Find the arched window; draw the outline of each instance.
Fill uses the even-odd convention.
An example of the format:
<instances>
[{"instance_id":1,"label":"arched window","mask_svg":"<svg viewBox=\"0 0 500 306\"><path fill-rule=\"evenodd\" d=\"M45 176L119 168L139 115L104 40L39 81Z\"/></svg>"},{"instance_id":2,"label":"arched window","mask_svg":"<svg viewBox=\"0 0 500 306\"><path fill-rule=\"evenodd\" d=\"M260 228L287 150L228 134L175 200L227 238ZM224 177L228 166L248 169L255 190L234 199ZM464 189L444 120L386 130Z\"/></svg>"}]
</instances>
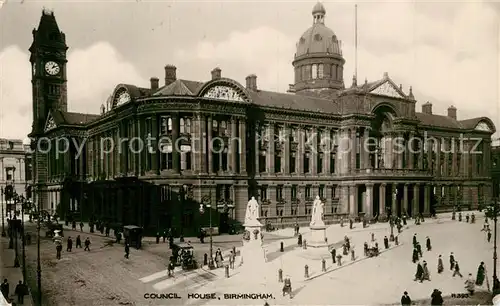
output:
<instances>
[{"instance_id":1,"label":"arched window","mask_svg":"<svg viewBox=\"0 0 500 306\"><path fill-rule=\"evenodd\" d=\"M312 79L316 79L318 75L318 66L315 64L313 64L312 67L311 71L312 71L311 77Z\"/></svg>"},{"instance_id":2,"label":"arched window","mask_svg":"<svg viewBox=\"0 0 500 306\"><path fill-rule=\"evenodd\" d=\"M324 77L324 66L323 64L319 64L318 67L318 78L321 79Z\"/></svg>"},{"instance_id":3,"label":"arched window","mask_svg":"<svg viewBox=\"0 0 500 306\"><path fill-rule=\"evenodd\" d=\"M171 118L168 118L167 123L167 131L170 132L172 131L172 125L173 127L172 120Z\"/></svg>"},{"instance_id":4,"label":"arched window","mask_svg":"<svg viewBox=\"0 0 500 306\"><path fill-rule=\"evenodd\" d=\"M183 118L181 118L180 121L180 133L185 133L185 122Z\"/></svg>"}]
</instances>

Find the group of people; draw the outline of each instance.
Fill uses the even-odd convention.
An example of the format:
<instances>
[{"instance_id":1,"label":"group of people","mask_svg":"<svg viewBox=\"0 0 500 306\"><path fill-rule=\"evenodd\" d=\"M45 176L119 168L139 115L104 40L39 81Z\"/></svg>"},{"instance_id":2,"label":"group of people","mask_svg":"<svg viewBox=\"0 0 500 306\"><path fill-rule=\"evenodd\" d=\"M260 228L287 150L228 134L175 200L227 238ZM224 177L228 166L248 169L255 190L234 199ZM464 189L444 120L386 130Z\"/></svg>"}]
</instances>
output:
<instances>
[{"instance_id":1,"label":"group of people","mask_svg":"<svg viewBox=\"0 0 500 306\"><path fill-rule=\"evenodd\" d=\"M472 212L470 216L467 212L465 219L466 217L466 223L469 223L469 220L471 224L474 224L476 219L475 214ZM459 212L458 215L458 221L461 222L462 222L463 217L462 216L462 212ZM453 210L452 215L452 220L456 220L456 212L457 211ZM486 224L487 222L487 217L486 219Z\"/></svg>"},{"instance_id":2,"label":"group of people","mask_svg":"<svg viewBox=\"0 0 500 306\"><path fill-rule=\"evenodd\" d=\"M17 297L17 301L20 305L24 303L24 296L29 295L28 288L23 282L24 281L19 281L15 288L14 293ZM3 295L7 301L10 301L10 295L9 297L10 291L10 285L7 279L4 279L3 283L0 286L0 290Z\"/></svg>"},{"instance_id":3,"label":"group of people","mask_svg":"<svg viewBox=\"0 0 500 306\"><path fill-rule=\"evenodd\" d=\"M63 247L62 246L62 236L60 239L55 241L56 247L56 259L60 260ZM73 241L72 239L69 235L68 238L66 242L66 251L68 252L72 252L73 246ZM90 251L90 248L91 242L89 237L87 237L84 242L84 251ZM82 248L82 243L80 235L77 235L76 239L76 243L75 247L78 248Z\"/></svg>"}]
</instances>

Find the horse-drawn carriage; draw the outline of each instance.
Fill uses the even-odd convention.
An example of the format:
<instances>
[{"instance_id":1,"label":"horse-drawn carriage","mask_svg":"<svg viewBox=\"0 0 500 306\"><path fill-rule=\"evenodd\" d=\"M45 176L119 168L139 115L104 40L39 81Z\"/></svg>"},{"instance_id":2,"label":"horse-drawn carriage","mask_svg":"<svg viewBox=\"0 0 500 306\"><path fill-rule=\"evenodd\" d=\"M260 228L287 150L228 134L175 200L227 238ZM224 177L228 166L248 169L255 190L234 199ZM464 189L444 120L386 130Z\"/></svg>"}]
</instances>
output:
<instances>
[{"instance_id":1,"label":"horse-drawn carriage","mask_svg":"<svg viewBox=\"0 0 500 306\"><path fill-rule=\"evenodd\" d=\"M190 270L197 269L198 265L194 255L194 250L193 246L187 243L182 243L178 244L175 244L173 250L172 248L173 254L173 261L176 266L181 266L183 270Z\"/></svg>"}]
</instances>

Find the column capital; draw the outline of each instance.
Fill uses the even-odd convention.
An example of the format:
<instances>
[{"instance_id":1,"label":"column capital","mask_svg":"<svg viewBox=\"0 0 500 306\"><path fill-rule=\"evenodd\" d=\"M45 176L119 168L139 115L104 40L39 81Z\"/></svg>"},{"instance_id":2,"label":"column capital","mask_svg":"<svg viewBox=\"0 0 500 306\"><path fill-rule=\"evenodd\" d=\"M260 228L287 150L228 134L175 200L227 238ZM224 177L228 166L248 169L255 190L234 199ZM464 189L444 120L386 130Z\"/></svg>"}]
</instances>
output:
<instances>
[{"instance_id":1,"label":"column capital","mask_svg":"<svg viewBox=\"0 0 500 306\"><path fill-rule=\"evenodd\" d=\"M374 184L375 183L366 183L365 185L368 189L368 187L373 188Z\"/></svg>"},{"instance_id":2,"label":"column capital","mask_svg":"<svg viewBox=\"0 0 500 306\"><path fill-rule=\"evenodd\" d=\"M385 188L387 185L386 183L381 183L380 186Z\"/></svg>"}]
</instances>

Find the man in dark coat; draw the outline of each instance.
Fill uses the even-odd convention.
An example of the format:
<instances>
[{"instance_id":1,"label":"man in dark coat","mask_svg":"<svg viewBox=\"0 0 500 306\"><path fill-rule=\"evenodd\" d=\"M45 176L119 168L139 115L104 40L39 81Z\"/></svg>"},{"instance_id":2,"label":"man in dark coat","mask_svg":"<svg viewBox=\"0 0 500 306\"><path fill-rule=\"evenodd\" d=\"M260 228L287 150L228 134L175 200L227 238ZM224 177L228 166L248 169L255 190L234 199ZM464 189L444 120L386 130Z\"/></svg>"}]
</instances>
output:
<instances>
[{"instance_id":1,"label":"man in dark coat","mask_svg":"<svg viewBox=\"0 0 500 306\"><path fill-rule=\"evenodd\" d=\"M80 235L77 235L76 240L76 248L82 248L81 239Z\"/></svg>"},{"instance_id":2,"label":"man in dark coat","mask_svg":"<svg viewBox=\"0 0 500 306\"><path fill-rule=\"evenodd\" d=\"M413 244L415 247L417 243L417 239L416 234L414 234L413 239Z\"/></svg>"},{"instance_id":3,"label":"man in dark coat","mask_svg":"<svg viewBox=\"0 0 500 306\"><path fill-rule=\"evenodd\" d=\"M455 263L455 259L452 251L449 258L450 268L450 270L453 271L454 269Z\"/></svg>"},{"instance_id":4,"label":"man in dark coat","mask_svg":"<svg viewBox=\"0 0 500 306\"><path fill-rule=\"evenodd\" d=\"M27 289L25 285L22 281L19 281L19 282L15 289L15 295L17 295L19 304L23 304L24 300L24 296L26 295L27 291Z\"/></svg>"},{"instance_id":5,"label":"man in dark coat","mask_svg":"<svg viewBox=\"0 0 500 306\"><path fill-rule=\"evenodd\" d=\"M420 262L418 262L417 266L417 270L416 272L414 281L420 281L418 280L422 281L422 279L424 271L422 266Z\"/></svg>"},{"instance_id":6,"label":"man in dark coat","mask_svg":"<svg viewBox=\"0 0 500 306\"><path fill-rule=\"evenodd\" d=\"M431 295L431 305L443 305L443 299L441 294L443 294L438 289L434 289L433 293Z\"/></svg>"},{"instance_id":7,"label":"man in dark coat","mask_svg":"<svg viewBox=\"0 0 500 306\"><path fill-rule=\"evenodd\" d=\"M420 257L424 256L423 255L422 252L421 245L417 242L416 246L415 246L418 252Z\"/></svg>"},{"instance_id":8,"label":"man in dark coat","mask_svg":"<svg viewBox=\"0 0 500 306\"><path fill-rule=\"evenodd\" d=\"M85 246L84 251L90 251L90 247L91 243L89 238L87 237L85 241Z\"/></svg>"},{"instance_id":9,"label":"man in dark coat","mask_svg":"<svg viewBox=\"0 0 500 306\"><path fill-rule=\"evenodd\" d=\"M479 267L478 268L476 279L476 283L474 283L478 286L482 286L483 283L485 278L485 271L484 262L481 262Z\"/></svg>"},{"instance_id":10,"label":"man in dark coat","mask_svg":"<svg viewBox=\"0 0 500 306\"><path fill-rule=\"evenodd\" d=\"M426 244L427 251L431 251L432 247L431 245L431 241L429 237L427 237Z\"/></svg>"},{"instance_id":11,"label":"man in dark coat","mask_svg":"<svg viewBox=\"0 0 500 306\"><path fill-rule=\"evenodd\" d=\"M127 259L129 259L130 247L128 243L125 243L125 253L124 257Z\"/></svg>"},{"instance_id":12,"label":"man in dark coat","mask_svg":"<svg viewBox=\"0 0 500 306\"><path fill-rule=\"evenodd\" d=\"M389 241L386 235L384 238L384 245L385 249L388 249L389 247Z\"/></svg>"},{"instance_id":13,"label":"man in dark coat","mask_svg":"<svg viewBox=\"0 0 500 306\"><path fill-rule=\"evenodd\" d=\"M412 258L412 262L415 263L419 260L419 257L418 250L416 249L413 250Z\"/></svg>"},{"instance_id":14,"label":"man in dark coat","mask_svg":"<svg viewBox=\"0 0 500 306\"><path fill-rule=\"evenodd\" d=\"M67 244L67 252L71 252L72 250L73 242L71 238L72 237L68 237Z\"/></svg>"},{"instance_id":15,"label":"man in dark coat","mask_svg":"<svg viewBox=\"0 0 500 306\"><path fill-rule=\"evenodd\" d=\"M404 306L408 306L412 304L411 298L409 297L407 292L405 291L401 299L401 305Z\"/></svg>"},{"instance_id":16,"label":"man in dark coat","mask_svg":"<svg viewBox=\"0 0 500 306\"><path fill-rule=\"evenodd\" d=\"M61 259L62 245L61 243L57 243L56 248L56 257L58 260Z\"/></svg>"},{"instance_id":17,"label":"man in dark coat","mask_svg":"<svg viewBox=\"0 0 500 306\"><path fill-rule=\"evenodd\" d=\"M439 255L438 262L438 266L437 268L438 274L442 273L444 269L442 258L442 257L443 256Z\"/></svg>"},{"instance_id":18,"label":"man in dark coat","mask_svg":"<svg viewBox=\"0 0 500 306\"><path fill-rule=\"evenodd\" d=\"M366 241L364 244L364 256L368 256L368 247L369 249L368 244Z\"/></svg>"},{"instance_id":19,"label":"man in dark coat","mask_svg":"<svg viewBox=\"0 0 500 306\"><path fill-rule=\"evenodd\" d=\"M336 261L336 249L334 248L332 248L331 253L332 259L332 261L335 265Z\"/></svg>"},{"instance_id":20,"label":"man in dark coat","mask_svg":"<svg viewBox=\"0 0 500 306\"><path fill-rule=\"evenodd\" d=\"M9 290L10 292L9 284L7 279L4 279L3 283L0 285L0 289L6 300L7 299L8 301L9 295Z\"/></svg>"},{"instance_id":21,"label":"man in dark coat","mask_svg":"<svg viewBox=\"0 0 500 306\"><path fill-rule=\"evenodd\" d=\"M490 242L491 241L492 233L491 235L491 230L488 230L487 237L487 241Z\"/></svg>"},{"instance_id":22,"label":"man in dark coat","mask_svg":"<svg viewBox=\"0 0 500 306\"><path fill-rule=\"evenodd\" d=\"M454 277L456 275L461 276L459 277L463 278L462 274L461 274L459 265L458 261L455 261L454 268L455 269L453 274L452 277Z\"/></svg>"}]
</instances>

